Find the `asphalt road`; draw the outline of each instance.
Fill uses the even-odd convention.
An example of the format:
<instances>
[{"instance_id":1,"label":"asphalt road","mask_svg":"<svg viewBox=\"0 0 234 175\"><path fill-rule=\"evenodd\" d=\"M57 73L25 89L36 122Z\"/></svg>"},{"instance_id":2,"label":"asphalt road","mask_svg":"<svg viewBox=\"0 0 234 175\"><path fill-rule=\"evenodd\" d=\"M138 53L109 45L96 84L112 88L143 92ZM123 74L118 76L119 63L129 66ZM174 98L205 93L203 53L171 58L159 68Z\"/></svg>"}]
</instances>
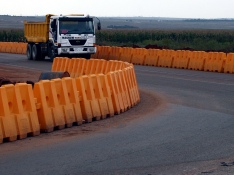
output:
<instances>
[{"instance_id":1,"label":"asphalt road","mask_svg":"<svg viewBox=\"0 0 234 175\"><path fill-rule=\"evenodd\" d=\"M233 174L232 162L234 161L234 75L217 73L176 69L142 66L135 66L138 83L141 94L142 102L138 105L127 112L106 121L95 122L82 127L98 128L100 124L100 130L97 129L89 130L88 134L72 134L69 130L75 131L74 127L72 128L14 142L1 144L0 147L0 174L90 174L202 174ZM13 55L0 53L0 64L5 64L19 66L32 69L38 69L44 71L49 71L51 67L51 63L46 61L28 61L24 55ZM129 116L139 116L134 119L124 121L124 118ZM226 161L229 166L221 166L220 162ZM117 123L119 117L123 122Z\"/></svg>"}]
</instances>

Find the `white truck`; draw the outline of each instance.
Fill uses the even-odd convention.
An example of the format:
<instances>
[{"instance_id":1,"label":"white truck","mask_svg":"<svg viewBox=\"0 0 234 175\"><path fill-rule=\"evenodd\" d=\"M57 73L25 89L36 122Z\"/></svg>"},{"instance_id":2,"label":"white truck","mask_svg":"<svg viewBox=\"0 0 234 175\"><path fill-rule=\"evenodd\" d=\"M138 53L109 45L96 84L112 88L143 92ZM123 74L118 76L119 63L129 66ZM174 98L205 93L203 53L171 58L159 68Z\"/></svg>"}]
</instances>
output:
<instances>
[{"instance_id":1,"label":"white truck","mask_svg":"<svg viewBox=\"0 0 234 175\"><path fill-rule=\"evenodd\" d=\"M26 39L28 43L27 48L27 58L30 60L41 60L45 59L45 55L49 57L52 62L55 57L79 57L89 59L91 55L95 53L96 49L95 44L96 40L94 22L94 18L98 19L97 28L99 31L101 28L100 20L97 17L86 16L79 14L75 14L63 16L64 15L55 16L57 15L47 14L45 22L24 22L24 34Z\"/></svg>"}]
</instances>

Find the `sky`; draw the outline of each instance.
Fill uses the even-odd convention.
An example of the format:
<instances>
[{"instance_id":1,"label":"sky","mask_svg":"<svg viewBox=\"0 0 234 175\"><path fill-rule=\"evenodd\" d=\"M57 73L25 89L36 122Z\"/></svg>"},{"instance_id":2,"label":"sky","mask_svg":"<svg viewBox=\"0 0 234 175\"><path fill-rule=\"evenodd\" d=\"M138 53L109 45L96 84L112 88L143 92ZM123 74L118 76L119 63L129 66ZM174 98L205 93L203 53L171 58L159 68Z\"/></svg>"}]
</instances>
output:
<instances>
[{"instance_id":1,"label":"sky","mask_svg":"<svg viewBox=\"0 0 234 175\"><path fill-rule=\"evenodd\" d=\"M74 14L88 14L92 16L103 17L136 17L140 16L145 17L163 17L186 18L203 18L207 19L222 18L234 18L234 0L0 0L1 9L0 11L0 15L32 16L39 16L49 14L61 15Z\"/></svg>"}]
</instances>

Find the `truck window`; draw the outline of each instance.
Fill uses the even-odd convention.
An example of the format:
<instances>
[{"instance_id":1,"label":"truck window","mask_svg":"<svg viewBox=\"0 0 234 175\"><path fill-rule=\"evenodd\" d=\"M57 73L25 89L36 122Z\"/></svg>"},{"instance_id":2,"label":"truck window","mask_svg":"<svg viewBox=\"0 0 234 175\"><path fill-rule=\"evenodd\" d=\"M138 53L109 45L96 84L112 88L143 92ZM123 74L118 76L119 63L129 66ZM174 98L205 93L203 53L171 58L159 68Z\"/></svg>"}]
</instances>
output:
<instances>
[{"instance_id":1,"label":"truck window","mask_svg":"<svg viewBox=\"0 0 234 175\"><path fill-rule=\"evenodd\" d=\"M93 34L94 32L93 22L91 21L87 21L83 20L81 21L76 21L74 20L70 21L60 20L59 25L59 33L62 34Z\"/></svg>"}]
</instances>

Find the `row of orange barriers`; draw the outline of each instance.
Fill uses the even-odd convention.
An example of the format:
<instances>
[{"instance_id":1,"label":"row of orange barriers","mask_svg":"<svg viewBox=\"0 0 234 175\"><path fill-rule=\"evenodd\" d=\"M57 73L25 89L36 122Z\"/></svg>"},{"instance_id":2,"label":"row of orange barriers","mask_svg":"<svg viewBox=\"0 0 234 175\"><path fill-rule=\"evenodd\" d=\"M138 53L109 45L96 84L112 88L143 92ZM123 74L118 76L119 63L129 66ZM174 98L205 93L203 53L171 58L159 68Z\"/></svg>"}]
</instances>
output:
<instances>
[{"instance_id":1,"label":"row of orange barriers","mask_svg":"<svg viewBox=\"0 0 234 175\"><path fill-rule=\"evenodd\" d=\"M27 48L27 43L17 42L0 42L0 52L3 53L7 53L22 54L26 54Z\"/></svg>"},{"instance_id":2,"label":"row of orange barriers","mask_svg":"<svg viewBox=\"0 0 234 175\"><path fill-rule=\"evenodd\" d=\"M0 143L5 140L10 141L27 137L29 135L35 136L40 134L40 131L46 132L50 132L56 129L62 129L66 127L71 127L75 124L80 126L84 122L91 122L94 120L104 119L109 116L110 117L125 111L136 105L140 101L140 97L137 83L133 65L129 63L124 63L120 61L113 61L97 60L93 59L89 60L81 59L55 58L52 67L52 71L72 71L82 68L82 71L73 74L73 78L69 77L60 78L49 80L42 80L34 84L34 89L31 85L23 83L19 83L15 85L4 85L0 87ZM94 67L98 64L100 68L92 69L93 71L88 71L89 67ZM76 66L82 63L83 66L80 66L70 69L72 63Z\"/></svg>"},{"instance_id":3,"label":"row of orange barriers","mask_svg":"<svg viewBox=\"0 0 234 175\"><path fill-rule=\"evenodd\" d=\"M74 58L70 59L66 57L57 57L58 59L53 60L52 71L56 72L54 71L65 71L69 72L70 76L74 78L82 75L97 74L101 73L106 74L111 71L114 71L121 70L129 66L130 65L129 63L115 60L109 60L109 61L102 59L92 59L88 60L83 58L78 58L80 59Z\"/></svg>"},{"instance_id":4,"label":"row of orange barriers","mask_svg":"<svg viewBox=\"0 0 234 175\"><path fill-rule=\"evenodd\" d=\"M91 56L94 58L110 60L119 60L124 61L138 65L142 65L164 67L173 68L188 69L206 71L220 72L229 73L234 73L234 53L228 53L228 54L221 52L212 52L196 51L180 50L174 51L176 50L162 49L164 50L156 49L135 48L121 47L97 46L97 53Z\"/></svg>"}]
</instances>

